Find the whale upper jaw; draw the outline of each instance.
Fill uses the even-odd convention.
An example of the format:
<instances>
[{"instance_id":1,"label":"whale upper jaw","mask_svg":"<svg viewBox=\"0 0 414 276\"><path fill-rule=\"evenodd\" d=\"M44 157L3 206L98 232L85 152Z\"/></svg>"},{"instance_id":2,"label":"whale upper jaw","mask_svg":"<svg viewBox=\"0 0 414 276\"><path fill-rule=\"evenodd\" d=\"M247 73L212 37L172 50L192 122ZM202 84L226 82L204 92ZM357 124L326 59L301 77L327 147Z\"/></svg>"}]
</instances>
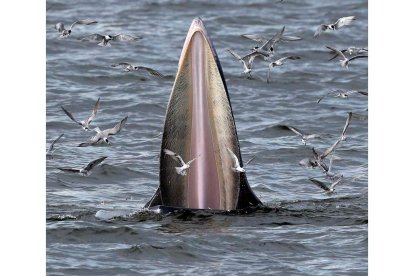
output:
<instances>
[{"instance_id":1,"label":"whale upper jaw","mask_svg":"<svg viewBox=\"0 0 414 276\"><path fill-rule=\"evenodd\" d=\"M156 193L145 207L160 205L182 208L226 210L238 209L262 204L250 189L245 173L233 172L232 167L232 159L226 150L227 146L237 155L241 166L243 165L240 153L239 143L228 92L219 60L214 47L200 18L196 18L192 22L185 41L178 65L178 70L167 108L161 148L160 163L160 185ZM192 163L185 176L177 174L175 168L177 164L175 160L167 155L163 154L163 149L169 149L181 156L185 162L198 156L197 160Z\"/></svg>"}]
</instances>

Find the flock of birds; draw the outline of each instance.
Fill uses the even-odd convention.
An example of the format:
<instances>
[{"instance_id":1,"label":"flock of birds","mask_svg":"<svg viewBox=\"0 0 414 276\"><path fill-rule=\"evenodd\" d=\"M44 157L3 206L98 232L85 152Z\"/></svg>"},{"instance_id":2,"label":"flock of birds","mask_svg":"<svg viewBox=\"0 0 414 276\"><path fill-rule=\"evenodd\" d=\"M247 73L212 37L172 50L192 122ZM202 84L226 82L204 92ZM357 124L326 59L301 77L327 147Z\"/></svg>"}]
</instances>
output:
<instances>
[{"instance_id":1,"label":"flock of birds","mask_svg":"<svg viewBox=\"0 0 414 276\"><path fill-rule=\"evenodd\" d=\"M302 40L300 36L290 36L284 35L285 27L269 39L261 35L249 34L240 35L244 38L255 41L258 45L254 46L247 55L242 57L232 50L228 49L230 54L243 64L244 74L250 78L255 58L260 58L266 61L271 61L268 65L267 82L270 83L270 70L275 67L283 65L286 60L299 60L300 56L286 56L273 60L278 46L281 42L286 42ZM312 152L313 158L302 159L299 164L308 168L320 168L325 176L332 181L327 183L311 177L308 179L329 194L333 193L337 184L345 182L343 175L332 171L333 161L338 158L334 153L339 144L346 140L346 133L352 118L366 120L365 116L355 113L349 112L342 132L332 145L323 152L319 152L312 146ZM100 104L99 97L89 117L81 121L77 120L68 110L61 106L64 113L74 122L82 127L86 131L93 131L97 133L87 141L79 144L79 147L93 146L103 143L110 144L109 137L118 134L126 123L128 116L125 117L113 127L103 130L98 127L91 128L91 124L97 114ZM333 47L326 46L334 56L330 60L341 57L340 64L347 69L350 61L361 58L367 58L368 48L350 47L339 51ZM110 35L95 34L77 38L82 41L97 41L99 46L111 46L110 42L121 41L133 41L143 38L126 34ZM185 162L180 155L168 149L163 149L163 153L177 161L180 166L175 167L177 175L185 176L192 162L196 161L199 156ZM315 39L328 29L333 31L351 24L355 20L354 16L340 18L333 24L321 24L314 35ZM57 167L61 171L88 176L94 168L108 157L103 156L80 168ZM86 25L97 24L95 20L84 19L75 21L67 30L63 23L56 23L55 28L60 34L60 38L66 38L72 33L72 29L77 25ZM165 77L159 71L143 66L136 66L123 62L111 65L111 67L121 67L125 72L143 70L150 74L159 77ZM284 126L302 138L302 143L306 146L310 140L324 138L324 134L309 134L292 126ZM236 154L227 147L228 155L233 164L231 168L235 173L245 173L245 168L255 157L246 162L244 167L241 167ZM320 98L316 103L320 103L324 97L330 95L341 98L347 98L352 94L358 94L368 96L368 92L353 90L348 91L340 90L335 90ZM46 154L49 159L53 157L54 146L64 135L63 133L51 142ZM329 166L326 162L329 157Z\"/></svg>"}]
</instances>

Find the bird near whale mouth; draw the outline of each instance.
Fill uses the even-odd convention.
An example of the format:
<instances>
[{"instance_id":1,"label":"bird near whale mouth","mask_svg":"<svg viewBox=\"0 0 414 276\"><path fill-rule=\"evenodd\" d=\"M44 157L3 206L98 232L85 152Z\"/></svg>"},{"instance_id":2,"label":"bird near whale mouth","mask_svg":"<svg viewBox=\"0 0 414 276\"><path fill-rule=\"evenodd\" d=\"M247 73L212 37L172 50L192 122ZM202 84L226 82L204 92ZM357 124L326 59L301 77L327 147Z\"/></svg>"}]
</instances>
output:
<instances>
[{"instance_id":1,"label":"bird near whale mouth","mask_svg":"<svg viewBox=\"0 0 414 276\"><path fill-rule=\"evenodd\" d=\"M144 207L166 206L176 208L226 210L242 209L259 205L262 203L252 191L248 183L245 172L236 172L232 170L233 162L228 153L228 148L236 155L241 166L243 166L237 133L227 87L218 57L214 47L200 18L195 18L192 22L185 41L178 65L178 70L167 108L161 147L159 182L159 186L154 195ZM178 159L187 173L177 173ZM184 167L185 161L195 159L190 166Z\"/></svg>"}]
</instances>

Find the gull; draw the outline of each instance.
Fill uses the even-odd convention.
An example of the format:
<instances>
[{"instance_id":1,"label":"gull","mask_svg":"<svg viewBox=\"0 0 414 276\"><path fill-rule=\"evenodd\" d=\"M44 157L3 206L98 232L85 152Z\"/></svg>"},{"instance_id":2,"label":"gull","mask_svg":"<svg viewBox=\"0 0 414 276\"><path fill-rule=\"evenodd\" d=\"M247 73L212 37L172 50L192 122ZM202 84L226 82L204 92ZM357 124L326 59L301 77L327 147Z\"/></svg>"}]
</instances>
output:
<instances>
[{"instance_id":1,"label":"gull","mask_svg":"<svg viewBox=\"0 0 414 276\"><path fill-rule=\"evenodd\" d=\"M84 41L97 41L101 42L97 45L102 46L110 46L112 45L108 42L111 41L134 41L140 39L142 39L142 37L138 36L126 35L128 34L109 35L94 34L90 35L79 38L79 40Z\"/></svg>"},{"instance_id":2,"label":"gull","mask_svg":"<svg viewBox=\"0 0 414 276\"><path fill-rule=\"evenodd\" d=\"M334 95L334 97L344 98L345 99L349 97L349 95L355 94L357 93L363 95L368 96L368 92L364 91L354 90L350 90L344 91L346 90L336 89L338 90L334 90L323 96L319 99L318 99L317 103L320 103L322 99L329 95Z\"/></svg>"},{"instance_id":3,"label":"gull","mask_svg":"<svg viewBox=\"0 0 414 276\"><path fill-rule=\"evenodd\" d=\"M326 164L322 162L318 161L315 161L317 165L318 166L320 167L328 178L333 179L338 175L332 172L332 167L333 161L334 159L332 154L330 157L330 161L329 166L326 166Z\"/></svg>"},{"instance_id":4,"label":"gull","mask_svg":"<svg viewBox=\"0 0 414 276\"><path fill-rule=\"evenodd\" d=\"M48 149L46 154L49 155L51 155L54 151L54 146L57 141L62 137L64 136L64 134L63 132L60 136L59 134L59 137L52 141Z\"/></svg>"},{"instance_id":5,"label":"gull","mask_svg":"<svg viewBox=\"0 0 414 276\"><path fill-rule=\"evenodd\" d=\"M306 145L307 141L311 139L319 139L323 136L320 134L309 134L302 131L297 128L290 126L285 126L288 128L293 132L298 135L301 136L303 145Z\"/></svg>"},{"instance_id":6,"label":"gull","mask_svg":"<svg viewBox=\"0 0 414 276\"><path fill-rule=\"evenodd\" d=\"M122 67L124 71L128 72L133 71L144 70L148 72L149 74L160 77L164 77L164 75L157 71L148 67L131 65L131 64L124 62L123 62L116 64L112 64L111 67Z\"/></svg>"},{"instance_id":7,"label":"gull","mask_svg":"<svg viewBox=\"0 0 414 276\"><path fill-rule=\"evenodd\" d=\"M83 147L93 145L95 145L102 142L102 141L110 145L110 141L108 139L109 136L119 133L125 124L127 120L128 116L127 116L123 119L112 128L106 129L102 131L101 131L99 127L94 128L93 130L97 132L95 136L92 137L89 141L79 144L78 147Z\"/></svg>"},{"instance_id":8,"label":"gull","mask_svg":"<svg viewBox=\"0 0 414 276\"><path fill-rule=\"evenodd\" d=\"M269 57L273 56L274 50L274 45L279 42L281 41L281 36L282 38L285 28L285 26L284 25L280 32L275 35L270 39L261 45L263 46L257 46L252 49L253 51L253 53L257 53L261 55L266 61Z\"/></svg>"},{"instance_id":9,"label":"gull","mask_svg":"<svg viewBox=\"0 0 414 276\"><path fill-rule=\"evenodd\" d=\"M333 51L342 57L343 59L340 60L340 62L341 66L346 68L349 69L348 66L349 62L356 59L361 58L368 58L368 55L358 55L348 58L340 51L332 47L328 46L325 47L329 49L332 51Z\"/></svg>"},{"instance_id":10,"label":"gull","mask_svg":"<svg viewBox=\"0 0 414 276\"><path fill-rule=\"evenodd\" d=\"M252 65L254 60L259 54L253 52L243 57L243 58L241 57L236 53L230 49L228 49L228 52L232 55L240 62L243 64L244 69L243 73L247 75L251 78Z\"/></svg>"},{"instance_id":11,"label":"gull","mask_svg":"<svg viewBox=\"0 0 414 276\"><path fill-rule=\"evenodd\" d=\"M299 163L300 165L305 167L308 168L313 168L318 166L318 163L315 161L309 158L305 158L299 161Z\"/></svg>"},{"instance_id":12,"label":"gull","mask_svg":"<svg viewBox=\"0 0 414 276\"><path fill-rule=\"evenodd\" d=\"M185 163L181 157L181 156L170 150L166 149L165 149L162 151L166 154L170 156L175 160L180 163L181 167L175 167L177 174L184 176L187 174L187 170L190 168L190 164L197 159L200 155L197 157Z\"/></svg>"},{"instance_id":13,"label":"gull","mask_svg":"<svg viewBox=\"0 0 414 276\"><path fill-rule=\"evenodd\" d=\"M100 105L100 97L99 97L93 109L91 114L86 120L78 121L73 117L73 115L62 106L61 107L61 108L70 119L78 124L82 126L82 128L86 131L90 130L89 126L96 116L98 109Z\"/></svg>"},{"instance_id":14,"label":"gull","mask_svg":"<svg viewBox=\"0 0 414 276\"><path fill-rule=\"evenodd\" d=\"M72 30L72 29L76 24L87 25L93 24L98 22L94 20L85 19L83 20L78 20L71 24L70 28L69 29L65 29L64 24L60 22L55 25L55 29L60 33L61 33L60 38L65 38L69 36L71 34Z\"/></svg>"},{"instance_id":15,"label":"gull","mask_svg":"<svg viewBox=\"0 0 414 276\"><path fill-rule=\"evenodd\" d=\"M242 34L241 37L252 40L260 44L262 44L269 40L264 36L253 34ZM284 35L280 37L280 41L285 42L292 41L296 41L301 40L304 38L297 36L288 36Z\"/></svg>"},{"instance_id":16,"label":"gull","mask_svg":"<svg viewBox=\"0 0 414 276\"><path fill-rule=\"evenodd\" d=\"M233 161L232 171L233 170L235 172L242 173L240 172L245 172L245 169L241 167L238 159L236 155L227 147L226 148ZM254 157L247 161L244 167L246 167L249 163L255 159L255 157Z\"/></svg>"},{"instance_id":17,"label":"gull","mask_svg":"<svg viewBox=\"0 0 414 276\"><path fill-rule=\"evenodd\" d=\"M343 175L340 176L340 177L331 184L329 185L314 178L310 178L308 179L319 187L326 191L327 194L330 194L334 192L336 185L343 181Z\"/></svg>"},{"instance_id":18,"label":"gull","mask_svg":"<svg viewBox=\"0 0 414 276\"><path fill-rule=\"evenodd\" d=\"M361 48L353 47L349 47L349 48L341 50L339 51L345 54L346 53L350 55L357 54L355 55L363 54L367 54L368 52L368 48L366 47ZM331 50L330 54L334 54L334 56L330 59L328 60L330 61L334 59L340 55L335 51Z\"/></svg>"},{"instance_id":19,"label":"gull","mask_svg":"<svg viewBox=\"0 0 414 276\"><path fill-rule=\"evenodd\" d=\"M58 169L65 172L77 173L82 175L83 176L88 176L91 174L91 170L107 158L108 157L104 156L89 163L85 166L79 169L75 168L61 168L59 167Z\"/></svg>"},{"instance_id":20,"label":"gull","mask_svg":"<svg viewBox=\"0 0 414 276\"><path fill-rule=\"evenodd\" d=\"M331 24L321 24L316 31L314 35L315 38L319 36L323 31L330 30L335 30L344 26L350 25L355 19L355 16L350 16L348 17L343 17L338 19L335 23Z\"/></svg>"},{"instance_id":21,"label":"gull","mask_svg":"<svg viewBox=\"0 0 414 276\"><path fill-rule=\"evenodd\" d=\"M315 161L318 165L324 167L327 171L327 167L326 164L321 164L320 162L322 162L328 155L332 153L341 141L343 141L342 136L335 142L335 143L321 154L320 154L316 151L314 147L312 149L313 154L315 159ZM320 164L318 164L319 161Z\"/></svg>"},{"instance_id":22,"label":"gull","mask_svg":"<svg viewBox=\"0 0 414 276\"><path fill-rule=\"evenodd\" d=\"M289 59L293 60L297 60L301 58L298 56L287 56L274 61L270 63L269 64L268 68L269 66L267 77L267 83L269 83L270 79L270 70L275 67L277 66L281 66L283 65L285 60Z\"/></svg>"}]
</instances>

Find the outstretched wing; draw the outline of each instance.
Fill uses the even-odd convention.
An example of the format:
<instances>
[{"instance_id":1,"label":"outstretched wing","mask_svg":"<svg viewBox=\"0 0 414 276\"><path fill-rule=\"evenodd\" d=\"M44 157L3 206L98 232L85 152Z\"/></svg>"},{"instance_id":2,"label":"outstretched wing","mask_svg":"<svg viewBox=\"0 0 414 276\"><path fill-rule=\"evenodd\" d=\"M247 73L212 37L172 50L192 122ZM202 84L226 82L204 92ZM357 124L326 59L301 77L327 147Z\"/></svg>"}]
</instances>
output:
<instances>
[{"instance_id":1,"label":"outstretched wing","mask_svg":"<svg viewBox=\"0 0 414 276\"><path fill-rule=\"evenodd\" d=\"M59 170L66 172L75 173L79 173L80 171L79 169L67 168L62 168L58 167Z\"/></svg>"},{"instance_id":2,"label":"outstretched wing","mask_svg":"<svg viewBox=\"0 0 414 276\"><path fill-rule=\"evenodd\" d=\"M352 118L353 113L352 112L348 112L348 116L343 129L342 133L342 137L346 135L345 134L349 126L350 122Z\"/></svg>"},{"instance_id":3,"label":"outstretched wing","mask_svg":"<svg viewBox=\"0 0 414 276\"><path fill-rule=\"evenodd\" d=\"M328 46L325 47L327 48L333 52L334 52L338 55L339 55L345 59L345 60L347 59L345 55L343 55L345 54L335 48Z\"/></svg>"},{"instance_id":4,"label":"outstretched wing","mask_svg":"<svg viewBox=\"0 0 414 276\"><path fill-rule=\"evenodd\" d=\"M298 56L286 56L288 57L283 57L278 60L278 61L283 62L285 60L289 59L293 60L297 60L301 58Z\"/></svg>"},{"instance_id":5,"label":"outstretched wing","mask_svg":"<svg viewBox=\"0 0 414 276\"><path fill-rule=\"evenodd\" d=\"M281 39L283 41L296 41L301 40L304 38L297 36L282 36Z\"/></svg>"},{"instance_id":6,"label":"outstretched wing","mask_svg":"<svg viewBox=\"0 0 414 276\"><path fill-rule=\"evenodd\" d=\"M344 17L340 18L336 21L334 25L337 27L335 28L340 28L344 26L349 25L355 20L355 16L351 16L347 17Z\"/></svg>"},{"instance_id":7,"label":"outstretched wing","mask_svg":"<svg viewBox=\"0 0 414 276\"><path fill-rule=\"evenodd\" d=\"M303 137L305 134L306 136L306 134L297 128L291 126L287 126L287 128L288 128L293 132L298 135Z\"/></svg>"},{"instance_id":8,"label":"outstretched wing","mask_svg":"<svg viewBox=\"0 0 414 276\"><path fill-rule=\"evenodd\" d=\"M93 109L91 114L89 118L87 120L87 124L89 124L93 121L96 116L98 109L100 105L100 96L95 104L94 109Z\"/></svg>"},{"instance_id":9,"label":"outstretched wing","mask_svg":"<svg viewBox=\"0 0 414 276\"><path fill-rule=\"evenodd\" d=\"M358 56L354 56L350 58L349 57L349 61L356 59L363 58L368 58L368 55L356 55Z\"/></svg>"},{"instance_id":10,"label":"outstretched wing","mask_svg":"<svg viewBox=\"0 0 414 276\"><path fill-rule=\"evenodd\" d=\"M242 59L238 54L230 49L227 49L228 52L232 55L238 60L241 61Z\"/></svg>"},{"instance_id":11,"label":"outstretched wing","mask_svg":"<svg viewBox=\"0 0 414 276\"><path fill-rule=\"evenodd\" d=\"M111 67L121 67L125 68L129 66L130 66L132 65L126 62L122 62L117 64L112 64Z\"/></svg>"},{"instance_id":12,"label":"outstretched wing","mask_svg":"<svg viewBox=\"0 0 414 276\"><path fill-rule=\"evenodd\" d=\"M318 37L318 35L319 37L321 33L327 29L327 25L323 24L321 24L317 29L315 33L314 34L314 38Z\"/></svg>"},{"instance_id":13,"label":"outstretched wing","mask_svg":"<svg viewBox=\"0 0 414 276\"><path fill-rule=\"evenodd\" d=\"M63 136L64 136L64 133L63 133L53 141L52 142L49 147L48 152L51 152L53 149L56 142Z\"/></svg>"},{"instance_id":14,"label":"outstretched wing","mask_svg":"<svg viewBox=\"0 0 414 276\"><path fill-rule=\"evenodd\" d=\"M164 75L160 73L160 72L150 68L142 66L138 66L139 71L140 70L144 70L148 72L150 74L158 77L162 77L160 78L164 77Z\"/></svg>"},{"instance_id":15,"label":"outstretched wing","mask_svg":"<svg viewBox=\"0 0 414 276\"><path fill-rule=\"evenodd\" d=\"M308 179L319 187L326 191L330 191L329 187L324 183L314 178L310 178Z\"/></svg>"},{"instance_id":16,"label":"outstretched wing","mask_svg":"<svg viewBox=\"0 0 414 276\"><path fill-rule=\"evenodd\" d=\"M98 22L94 20L84 19L82 20L78 20L73 23L72 24L70 27L71 30L76 24L86 25L95 24L93 23L98 23Z\"/></svg>"},{"instance_id":17,"label":"outstretched wing","mask_svg":"<svg viewBox=\"0 0 414 276\"><path fill-rule=\"evenodd\" d=\"M89 171L99 164L108 157L106 156L99 158L91 162L84 167L85 170Z\"/></svg>"},{"instance_id":18,"label":"outstretched wing","mask_svg":"<svg viewBox=\"0 0 414 276\"><path fill-rule=\"evenodd\" d=\"M240 167L239 161L236 155L227 147L228 148L226 148L230 155L233 161L233 164L235 165L233 165L235 168Z\"/></svg>"},{"instance_id":19,"label":"outstretched wing","mask_svg":"<svg viewBox=\"0 0 414 276\"><path fill-rule=\"evenodd\" d=\"M253 156L252 158L247 161L244 165L244 167L245 167L251 163L256 157L257 156Z\"/></svg>"},{"instance_id":20,"label":"outstretched wing","mask_svg":"<svg viewBox=\"0 0 414 276\"><path fill-rule=\"evenodd\" d=\"M55 28L60 34L64 29L65 31L64 24L60 22L55 25Z\"/></svg>"},{"instance_id":21,"label":"outstretched wing","mask_svg":"<svg viewBox=\"0 0 414 276\"><path fill-rule=\"evenodd\" d=\"M83 125L75 119L71 113L66 110L62 105L61 108L70 119L75 122L79 124L79 125Z\"/></svg>"},{"instance_id":22,"label":"outstretched wing","mask_svg":"<svg viewBox=\"0 0 414 276\"><path fill-rule=\"evenodd\" d=\"M341 177L337 179L334 183L333 182L330 187L332 190L336 187L335 186L341 182L342 182L343 178L343 175L341 175Z\"/></svg>"},{"instance_id":23,"label":"outstretched wing","mask_svg":"<svg viewBox=\"0 0 414 276\"><path fill-rule=\"evenodd\" d=\"M342 140L341 138L339 139L329 148L320 156L320 159L323 160L325 158L335 150L335 149Z\"/></svg>"},{"instance_id":24,"label":"outstretched wing","mask_svg":"<svg viewBox=\"0 0 414 276\"><path fill-rule=\"evenodd\" d=\"M78 38L78 40L85 41L100 41L104 39L104 36L99 34L93 34L91 35L90 35Z\"/></svg>"},{"instance_id":25,"label":"outstretched wing","mask_svg":"<svg viewBox=\"0 0 414 276\"><path fill-rule=\"evenodd\" d=\"M266 37L260 35L250 34L244 34L242 35L241 36L241 37L251 40L252 40L258 43L263 44L267 41Z\"/></svg>"},{"instance_id":26,"label":"outstretched wing","mask_svg":"<svg viewBox=\"0 0 414 276\"><path fill-rule=\"evenodd\" d=\"M140 39L141 39L143 38L139 36L135 36L123 34L119 34L114 36L113 35L113 40L116 41L134 41Z\"/></svg>"},{"instance_id":27,"label":"outstretched wing","mask_svg":"<svg viewBox=\"0 0 414 276\"><path fill-rule=\"evenodd\" d=\"M180 163L181 166L184 166L185 164L185 163L181 157L181 156L174 152L170 150L166 149L163 149L164 153L170 156L175 160Z\"/></svg>"},{"instance_id":28,"label":"outstretched wing","mask_svg":"<svg viewBox=\"0 0 414 276\"><path fill-rule=\"evenodd\" d=\"M120 132L120 131L123 127L125 124L127 120L128 116L125 117L125 118L120 121L122 122L117 123L113 128L106 130L108 131L108 135L114 135Z\"/></svg>"}]
</instances>

